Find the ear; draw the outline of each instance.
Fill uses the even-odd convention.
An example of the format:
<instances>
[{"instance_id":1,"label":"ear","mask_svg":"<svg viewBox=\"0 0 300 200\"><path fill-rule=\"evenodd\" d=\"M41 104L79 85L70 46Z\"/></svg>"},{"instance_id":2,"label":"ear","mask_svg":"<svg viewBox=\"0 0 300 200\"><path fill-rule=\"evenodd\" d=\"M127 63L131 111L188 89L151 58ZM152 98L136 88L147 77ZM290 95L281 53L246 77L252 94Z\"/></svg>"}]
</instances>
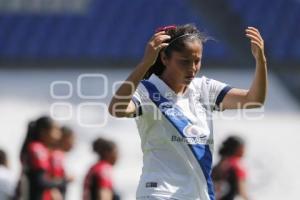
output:
<instances>
[{"instance_id":1,"label":"ear","mask_svg":"<svg viewBox=\"0 0 300 200\"><path fill-rule=\"evenodd\" d=\"M166 66L168 66L168 58L163 50L160 54L162 63Z\"/></svg>"}]
</instances>

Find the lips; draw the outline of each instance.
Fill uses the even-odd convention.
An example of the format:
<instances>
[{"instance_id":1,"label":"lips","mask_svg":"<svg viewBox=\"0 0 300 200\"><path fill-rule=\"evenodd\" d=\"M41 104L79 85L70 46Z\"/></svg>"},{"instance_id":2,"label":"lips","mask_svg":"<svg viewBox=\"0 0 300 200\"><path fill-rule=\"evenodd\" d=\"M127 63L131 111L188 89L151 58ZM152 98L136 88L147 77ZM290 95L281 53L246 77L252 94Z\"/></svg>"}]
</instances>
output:
<instances>
[{"instance_id":1,"label":"lips","mask_svg":"<svg viewBox=\"0 0 300 200\"><path fill-rule=\"evenodd\" d=\"M187 79L193 79L195 77L192 75L184 77Z\"/></svg>"}]
</instances>

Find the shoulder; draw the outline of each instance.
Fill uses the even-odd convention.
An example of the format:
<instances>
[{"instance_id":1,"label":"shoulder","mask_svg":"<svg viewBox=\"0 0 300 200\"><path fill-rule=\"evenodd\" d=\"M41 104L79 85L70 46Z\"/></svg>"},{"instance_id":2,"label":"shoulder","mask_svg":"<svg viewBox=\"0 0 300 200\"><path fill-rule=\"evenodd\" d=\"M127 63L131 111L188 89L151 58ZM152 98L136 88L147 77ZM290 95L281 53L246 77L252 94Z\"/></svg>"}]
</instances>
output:
<instances>
[{"instance_id":1,"label":"shoulder","mask_svg":"<svg viewBox=\"0 0 300 200\"><path fill-rule=\"evenodd\" d=\"M237 176L242 178L246 176L246 168L243 164L240 159L234 158L232 158L229 160L231 168L234 170Z\"/></svg>"},{"instance_id":2,"label":"shoulder","mask_svg":"<svg viewBox=\"0 0 300 200\"><path fill-rule=\"evenodd\" d=\"M28 147L28 151L31 153L40 153L38 152L43 153L47 153L48 151L46 147L40 142L34 142L30 143Z\"/></svg>"},{"instance_id":3,"label":"shoulder","mask_svg":"<svg viewBox=\"0 0 300 200\"><path fill-rule=\"evenodd\" d=\"M149 97L150 95L148 90L144 84L147 83L152 83L148 80L144 80L142 81L138 84L138 85L136 90L133 96L134 103L137 104L139 105L137 106L142 106L144 107L146 105L151 104L151 101Z\"/></svg>"},{"instance_id":4,"label":"shoulder","mask_svg":"<svg viewBox=\"0 0 300 200\"><path fill-rule=\"evenodd\" d=\"M139 84L137 90L144 94L145 94L146 97L148 97L150 92L151 93L153 92L155 93L158 91L162 84L165 84L160 78L155 75L153 75L148 79L142 80Z\"/></svg>"},{"instance_id":5,"label":"shoulder","mask_svg":"<svg viewBox=\"0 0 300 200\"><path fill-rule=\"evenodd\" d=\"M235 168L239 169L244 168L244 167L241 162L240 159L233 157L234 158L230 158L229 161L230 165L234 168Z\"/></svg>"},{"instance_id":6,"label":"shoulder","mask_svg":"<svg viewBox=\"0 0 300 200\"><path fill-rule=\"evenodd\" d=\"M211 79L206 77L207 76L200 76L202 77L197 77L193 79L192 84L193 84L199 87L203 85L208 85L210 83Z\"/></svg>"},{"instance_id":7,"label":"shoulder","mask_svg":"<svg viewBox=\"0 0 300 200\"><path fill-rule=\"evenodd\" d=\"M139 101L140 102L146 99L144 98L148 96L148 92L144 85L143 86L142 80L138 85L135 92L133 96L133 98Z\"/></svg>"},{"instance_id":8,"label":"shoulder","mask_svg":"<svg viewBox=\"0 0 300 200\"><path fill-rule=\"evenodd\" d=\"M60 150L55 150L50 153L51 159L58 160L64 160L64 152Z\"/></svg>"},{"instance_id":9,"label":"shoulder","mask_svg":"<svg viewBox=\"0 0 300 200\"><path fill-rule=\"evenodd\" d=\"M210 79L205 76L200 76L202 77L198 77L194 78L192 82L191 83L191 88L197 92L204 92L208 90L209 88L209 83Z\"/></svg>"},{"instance_id":10,"label":"shoulder","mask_svg":"<svg viewBox=\"0 0 300 200\"><path fill-rule=\"evenodd\" d=\"M30 144L29 145L28 149L29 161L29 165L35 168L45 169L45 170L49 169L50 159L50 153L49 151L42 143L38 142L34 142Z\"/></svg>"},{"instance_id":11,"label":"shoulder","mask_svg":"<svg viewBox=\"0 0 300 200\"><path fill-rule=\"evenodd\" d=\"M107 163L109 162L102 161L98 161L100 162L95 163L91 168L90 170L95 172L100 171L104 169L107 169L112 168L111 164Z\"/></svg>"},{"instance_id":12,"label":"shoulder","mask_svg":"<svg viewBox=\"0 0 300 200\"><path fill-rule=\"evenodd\" d=\"M33 142L29 144L28 148L28 152L29 158L34 160L39 162L41 161L45 161L49 159L50 157L50 153L49 151L42 143L38 142Z\"/></svg>"},{"instance_id":13,"label":"shoulder","mask_svg":"<svg viewBox=\"0 0 300 200\"><path fill-rule=\"evenodd\" d=\"M111 170L112 168L111 164L110 164L107 162L102 161L102 163L101 161L98 165L99 170Z\"/></svg>"},{"instance_id":14,"label":"shoulder","mask_svg":"<svg viewBox=\"0 0 300 200\"><path fill-rule=\"evenodd\" d=\"M209 77L203 76L199 77L196 77L193 81L197 84L201 84L209 86L210 84L214 84L215 82L219 82L219 81Z\"/></svg>"},{"instance_id":15,"label":"shoulder","mask_svg":"<svg viewBox=\"0 0 300 200\"><path fill-rule=\"evenodd\" d=\"M94 165L94 167L92 169L94 174L98 177L105 178L110 178L112 174L112 167L109 163L101 161Z\"/></svg>"}]
</instances>

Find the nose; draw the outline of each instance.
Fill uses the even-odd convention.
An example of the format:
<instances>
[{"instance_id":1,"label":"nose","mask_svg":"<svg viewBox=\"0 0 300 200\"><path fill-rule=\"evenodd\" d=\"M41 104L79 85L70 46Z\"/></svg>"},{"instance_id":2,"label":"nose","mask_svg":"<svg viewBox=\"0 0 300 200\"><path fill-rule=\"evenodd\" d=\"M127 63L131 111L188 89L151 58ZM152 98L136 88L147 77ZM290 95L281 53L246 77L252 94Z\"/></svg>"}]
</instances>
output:
<instances>
[{"instance_id":1,"label":"nose","mask_svg":"<svg viewBox=\"0 0 300 200\"><path fill-rule=\"evenodd\" d=\"M196 61L194 62L193 63L193 69L196 73L200 68L201 64L201 61Z\"/></svg>"},{"instance_id":2,"label":"nose","mask_svg":"<svg viewBox=\"0 0 300 200\"><path fill-rule=\"evenodd\" d=\"M193 73L193 74L198 71L199 67L199 63L197 63L193 62L189 67L189 71L188 69L189 73Z\"/></svg>"}]
</instances>

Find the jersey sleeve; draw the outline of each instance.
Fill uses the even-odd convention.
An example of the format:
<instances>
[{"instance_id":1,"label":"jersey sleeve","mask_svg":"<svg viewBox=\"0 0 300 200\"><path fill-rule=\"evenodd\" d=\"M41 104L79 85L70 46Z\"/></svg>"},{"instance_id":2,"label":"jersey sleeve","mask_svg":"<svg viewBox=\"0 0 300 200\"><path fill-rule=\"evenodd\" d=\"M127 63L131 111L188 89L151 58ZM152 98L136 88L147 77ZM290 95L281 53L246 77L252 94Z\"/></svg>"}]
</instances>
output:
<instances>
[{"instance_id":1,"label":"jersey sleeve","mask_svg":"<svg viewBox=\"0 0 300 200\"><path fill-rule=\"evenodd\" d=\"M45 149L42 145L35 143L33 143L29 145L28 150L30 160L30 164L33 169L42 170L48 170L49 166L50 166L49 159L49 154L46 148Z\"/></svg>"},{"instance_id":2,"label":"jersey sleeve","mask_svg":"<svg viewBox=\"0 0 300 200\"><path fill-rule=\"evenodd\" d=\"M99 189L103 188L112 189L112 170L110 166L107 166L105 165L101 167L99 171L98 171L96 175L98 188Z\"/></svg>"},{"instance_id":3,"label":"jersey sleeve","mask_svg":"<svg viewBox=\"0 0 300 200\"><path fill-rule=\"evenodd\" d=\"M136 117L142 115L143 113L142 105L145 101L145 90L143 88L142 84L140 83L137 88L132 98L132 100L136 107L136 113L134 113L132 117Z\"/></svg>"},{"instance_id":4,"label":"jersey sleeve","mask_svg":"<svg viewBox=\"0 0 300 200\"><path fill-rule=\"evenodd\" d=\"M238 164L234 165L234 169L233 167L236 176L238 180L245 180L247 176L246 170L241 164L237 163Z\"/></svg>"},{"instance_id":5,"label":"jersey sleeve","mask_svg":"<svg viewBox=\"0 0 300 200\"><path fill-rule=\"evenodd\" d=\"M207 87L208 85L209 98L209 102L212 109L212 110L219 111L220 111L220 105L226 95L232 88L232 87L224 83L213 79L208 79L207 77L206 81Z\"/></svg>"},{"instance_id":6,"label":"jersey sleeve","mask_svg":"<svg viewBox=\"0 0 300 200\"><path fill-rule=\"evenodd\" d=\"M54 150L56 151L52 151L50 157L50 162L52 174L55 177L59 178L63 178L65 177L64 162L64 154L63 152L59 150Z\"/></svg>"}]
</instances>

